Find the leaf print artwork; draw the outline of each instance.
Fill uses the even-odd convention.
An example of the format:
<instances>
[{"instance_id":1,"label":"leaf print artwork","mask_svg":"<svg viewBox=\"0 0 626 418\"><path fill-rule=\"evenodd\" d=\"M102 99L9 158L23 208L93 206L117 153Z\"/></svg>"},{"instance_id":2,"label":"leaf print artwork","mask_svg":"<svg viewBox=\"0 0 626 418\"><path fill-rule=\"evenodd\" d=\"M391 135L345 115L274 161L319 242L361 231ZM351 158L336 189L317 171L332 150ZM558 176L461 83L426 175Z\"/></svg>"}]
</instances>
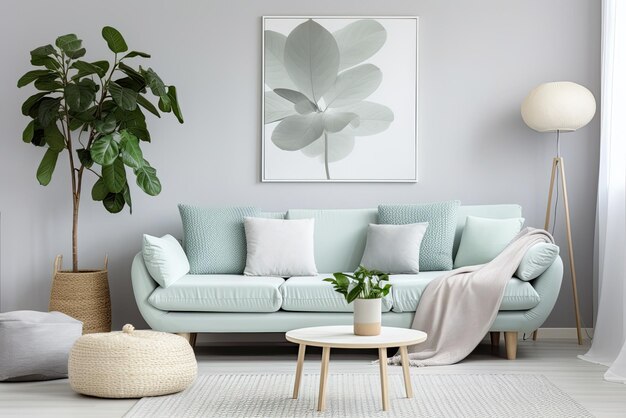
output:
<instances>
[{"instance_id":1,"label":"leaf print artwork","mask_svg":"<svg viewBox=\"0 0 626 418\"><path fill-rule=\"evenodd\" d=\"M332 175L337 162L354 160L355 166L363 156L386 158L386 164L394 166L393 153L407 154L402 163L416 172L416 161L410 161L411 154L416 156L416 129L411 129L416 123L416 115L410 113L412 107L416 112L416 101L417 41L413 45L414 66L406 71L416 79L401 85L402 81L386 80L380 65L385 63L380 55L388 40L388 30L375 18L314 18L309 19L284 17L281 23L268 28L264 22L264 115L264 151L268 146L276 161L288 161L289 167L282 172L292 171L292 178L313 181L347 181L345 162L340 163L343 167L342 175ZM390 105L392 99L395 106L402 105L408 115L403 121L403 141L408 142L406 153L395 143L390 145L389 136L379 136L394 124L396 116ZM416 181L409 176L397 175L398 181ZM396 90L377 93L386 86L393 85ZM372 137L366 140L368 151L364 154L362 137ZM406 18L414 21L414 34L417 35L417 18ZM273 177L289 181L290 175ZM299 170L305 165L306 175L302 176ZM294 160L286 155L302 155ZM409 57L402 62L412 63ZM362 181L358 176L354 181Z\"/></svg>"},{"instance_id":2,"label":"leaf print artwork","mask_svg":"<svg viewBox=\"0 0 626 418\"><path fill-rule=\"evenodd\" d=\"M394 120L394 113L386 106L365 100L377 90L383 81L383 74L376 65L365 62L380 50L388 37L385 28L377 21L370 19L357 20L332 33L311 18L298 25L286 35L270 30L264 30L265 50L265 84L270 90L265 91L265 124L276 124L271 134L271 142L281 150L291 152L299 151L308 157L317 158L323 165L323 175L326 180L332 180L331 164L348 157L355 148L355 137L374 135L387 129Z\"/></svg>"}]
</instances>

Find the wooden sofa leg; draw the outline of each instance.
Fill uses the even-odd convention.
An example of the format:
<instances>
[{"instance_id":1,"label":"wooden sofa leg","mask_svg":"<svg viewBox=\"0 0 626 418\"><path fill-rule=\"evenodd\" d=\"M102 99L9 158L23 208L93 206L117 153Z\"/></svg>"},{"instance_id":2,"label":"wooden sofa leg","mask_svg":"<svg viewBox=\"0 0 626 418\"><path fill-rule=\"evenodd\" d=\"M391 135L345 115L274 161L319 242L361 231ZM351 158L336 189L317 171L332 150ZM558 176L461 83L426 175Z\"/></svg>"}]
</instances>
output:
<instances>
[{"instance_id":1,"label":"wooden sofa leg","mask_svg":"<svg viewBox=\"0 0 626 418\"><path fill-rule=\"evenodd\" d=\"M516 360L517 347L518 337L518 332L505 332L505 343L507 359L510 360Z\"/></svg>"},{"instance_id":2,"label":"wooden sofa leg","mask_svg":"<svg viewBox=\"0 0 626 418\"><path fill-rule=\"evenodd\" d=\"M492 349L496 349L499 347L500 339L500 332L490 332L491 344Z\"/></svg>"}]
</instances>

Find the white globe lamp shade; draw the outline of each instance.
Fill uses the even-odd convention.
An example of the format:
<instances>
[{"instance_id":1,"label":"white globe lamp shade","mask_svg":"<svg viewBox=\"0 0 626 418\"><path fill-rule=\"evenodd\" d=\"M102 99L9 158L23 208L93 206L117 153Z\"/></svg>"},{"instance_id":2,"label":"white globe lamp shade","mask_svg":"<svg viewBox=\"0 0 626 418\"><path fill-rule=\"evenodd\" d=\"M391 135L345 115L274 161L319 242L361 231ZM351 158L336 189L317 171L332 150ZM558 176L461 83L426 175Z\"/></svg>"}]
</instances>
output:
<instances>
[{"instance_id":1,"label":"white globe lamp shade","mask_svg":"<svg viewBox=\"0 0 626 418\"><path fill-rule=\"evenodd\" d=\"M522 103L521 112L524 122L531 128L539 132L550 132L559 131L563 132L574 131L588 124L594 116L596 109L596 102L592 93L585 87L575 83L566 81L541 84L532 90Z\"/></svg>"}]
</instances>

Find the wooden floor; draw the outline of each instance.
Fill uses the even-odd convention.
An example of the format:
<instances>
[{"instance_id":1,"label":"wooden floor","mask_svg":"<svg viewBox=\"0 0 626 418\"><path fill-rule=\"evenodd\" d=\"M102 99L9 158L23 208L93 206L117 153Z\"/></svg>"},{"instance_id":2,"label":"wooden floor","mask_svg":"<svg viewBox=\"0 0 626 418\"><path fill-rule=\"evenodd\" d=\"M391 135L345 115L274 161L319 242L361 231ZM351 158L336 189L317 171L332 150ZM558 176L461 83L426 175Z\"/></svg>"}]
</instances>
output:
<instances>
[{"instance_id":1,"label":"wooden floor","mask_svg":"<svg viewBox=\"0 0 626 418\"><path fill-rule=\"evenodd\" d=\"M412 369L411 373L447 373L451 374L472 373L502 373L543 374L597 417L626 417L626 385L606 382L602 378L604 367L577 360L576 355L586 352L586 348L578 346L574 340L546 340L534 341L519 341L518 360L510 361L504 359L504 347L500 347L500 353L492 354L488 344L480 345L473 354L464 361L452 366ZM134 404L135 400L110 400L90 398L76 394L70 389L67 379L47 382L0 384L0 417L121 417ZM200 374L221 373L281 372L294 373L298 347L284 344L270 346L200 347L196 349ZM378 366L370 363L378 357L376 351L358 351L334 350L331 354L330 372L377 373ZM319 373L320 350L308 347L304 373ZM401 367L390 366L389 373L401 373Z\"/></svg>"}]
</instances>

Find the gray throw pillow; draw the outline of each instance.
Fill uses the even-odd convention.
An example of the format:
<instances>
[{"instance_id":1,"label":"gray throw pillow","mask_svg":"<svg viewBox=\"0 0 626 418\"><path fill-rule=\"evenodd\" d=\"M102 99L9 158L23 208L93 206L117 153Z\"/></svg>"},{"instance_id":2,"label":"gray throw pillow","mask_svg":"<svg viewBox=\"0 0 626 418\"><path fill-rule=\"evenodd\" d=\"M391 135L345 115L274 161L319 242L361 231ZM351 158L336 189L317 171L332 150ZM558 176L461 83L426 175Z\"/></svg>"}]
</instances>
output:
<instances>
[{"instance_id":1,"label":"gray throw pillow","mask_svg":"<svg viewBox=\"0 0 626 418\"><path fill-rule=\"evenodd\" d=\"M428 227L420 248L420 271L429 271L451 270L453 266L453 246L456 227L458 207L461 201L449 201L436 203L417 205L379 205L378 210L380 224L407 224L428 222Z\"/></svg>"},{"instance_id":2,"label":"gray throw pillow","mask_svg":"<svg viewBox=\"0 0 626 418\"><path fill-rule=\"evenodd\" d=\"M69 352L75 342L82 334L82 322L60 312L40 312L27 310L0 313L0 381L25 381L59 379L67 377Z\"/></svg>"},{"instance_id":3,"label":"gray throw pillow","mask_svg":"<svg viewBox=\"0 0 626 418\"><path fill-rule=\"evenodd\" d=\"M419 273L420 246L429 223L417 223L404 225L384 225L370 224L368 228L366 245L361 265L370 270L378 270L388 274L404 274Z\"/></svg>"}]
</instances>

